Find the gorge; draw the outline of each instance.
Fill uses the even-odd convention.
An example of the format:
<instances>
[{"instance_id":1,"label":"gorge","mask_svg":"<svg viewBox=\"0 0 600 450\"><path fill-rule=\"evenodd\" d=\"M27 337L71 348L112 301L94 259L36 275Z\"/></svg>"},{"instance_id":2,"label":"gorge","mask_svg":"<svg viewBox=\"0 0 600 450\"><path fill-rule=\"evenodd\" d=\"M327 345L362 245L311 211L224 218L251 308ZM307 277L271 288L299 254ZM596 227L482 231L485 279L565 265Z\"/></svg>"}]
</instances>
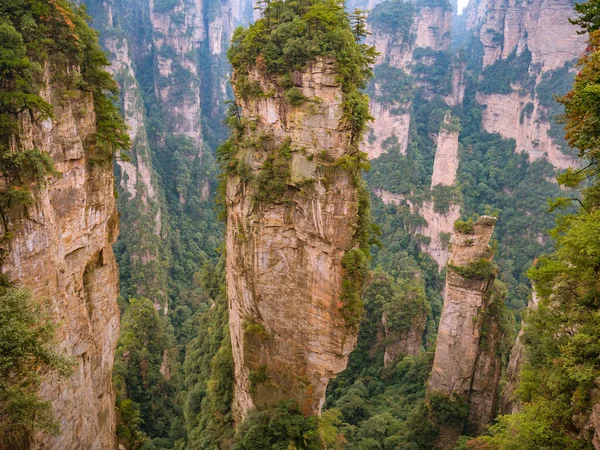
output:
<instances>
[{"instance_id":1,"label":"gorge","mask_svg":"<svg viewBox=\"0 0 600 450\"><path fill-rule=\"evenodd\" d=\"M370 449L600 449L596 284L597 251L595 117L597 19L594 10L574 9L571 0L472 0L462 13L447 0L294 1L208 0L85 0L79 6L63 0L5 0L0 7L0 166L1 258L0 303L11 306L14 296L25 300L33 318L42 304L48 328L36 338L49 345L50 356L16 354L2 369L8 381L25 359L32 383L19 385L36 403L17 402L9 381L0 382L0 449L257 449L261 448ZM6 306L0 324L4 356L19 347L13 322L29 330L21 315ZM40 412L23 427L3 411L23 413ZM567 108L563 124L554 120ZM575 64L588 51L583 67Z\"/></svg>"}]
</instances>

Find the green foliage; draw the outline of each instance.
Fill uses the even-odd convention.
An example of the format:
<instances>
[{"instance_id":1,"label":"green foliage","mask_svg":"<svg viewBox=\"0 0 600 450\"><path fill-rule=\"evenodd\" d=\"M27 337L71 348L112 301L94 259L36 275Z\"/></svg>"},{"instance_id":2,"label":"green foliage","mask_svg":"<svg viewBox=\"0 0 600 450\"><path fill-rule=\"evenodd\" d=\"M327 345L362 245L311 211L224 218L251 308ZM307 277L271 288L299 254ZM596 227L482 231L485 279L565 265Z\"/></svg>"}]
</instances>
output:
<instances>
[{"instance_id":1,"label":"green foliage","mask_svg":"<svg viewBox=\"0 0 600 450\"><path fill-rule=\"evenodd\" d=\"M455 222L453 227L455 232L467 235L471 235L474 234L474 220L470 219L466 221L459 220Z\"/></svg>"},{"instance_id":2,"label":"green foliage","mask_svg":"<svg viewBox=\"0 0 600 450\"><path fill-rule=\"evenodd\" d=\"M571 23L579 26L582 30L578 31L579 34L588 33L590 34L600 29L600 4L595 0L591 0L587 2L576 3L574 7L579 16L575 19L568 19Z\"/></svg>"},{"instance_id":3,"label":"green foliage","mask_svg":"<svg viewBox=\"0 0 600 450\"><path fill-rule=\"evenodd\" d=\"M530 118L532 114L534 109L534 105L532 102L528 102L523 108L520 114L519 123L523 125L525 117Z\"/></svg>"},{"instance_id":4,"label":"green foliage","mask_svg":"<svg viewBox=\"0 0 600 450\"><path fill-rule=\"evenodd\" d=\"M391 110L391 114L402 114L406 109L407 103L414 98L414 82L413 78L401 69L394 67L387 63L378 64L374 69L374 78L370 83L367 92L371 99L379 103L394 106ZM409 5L411 3L403 3Z\"/></svg>"},{"instance_id":5,"label":"green foliage","mask_svg":"<svg viewBox=\"0 0 600 450\"><path fill-rule=\"evenodd\" d=\"M590 37L588 52L581 62L581 70L570 93L563 98L567 113L567 137L589 164L583 171L592 176L591 185L585 192L579 211L561 216L551 233L556 239L556 251L541 258L529 272L539 297L539 305L527 313L524 331L527 356L527 362L522 369L517 393L523 403L522 411L514 414L500 417L497 424L490 428L490 435L477 439L471 447L496 450L545 448L552 449L592 449L591 437L579 432L582 424L577 417L588 417L594 402L591 394L595 388L595 381L600 374L598 359L600 336L598 332L600 323L597 268L600 249L599 228L600 211L597 193L598 180L596 175L597 153L592 133L597 134L597 120L600 114L590 101L593 97L593 88L600 73L598 45L600 38L595 30ZM568 185L575 185L584 178L571 170L560 180ZM581 19L583 26L593 29L600 23L589 15ZM592 6L577 10L592 14Z\"/></svg>"},{"instance_id":6,"label":"green foliage","mask_svg":"<svg viewBox=\"0 0 600 450\"><path fill-rule=\"evenodd\" d=\"M508 293L505 283L495 279L492 287L488 292L489 300L488 305L484 311L483 324L480 345L483 349L488 349L488 335L491 324L497 325L499 332L499 338L496 342L495 353L502 359L504 363L508 363L508 359L512 347L515 342L516 332L516 327L514 315L508 308L505 303L505 299Z\"/></svg>"},{"instance_id":7,"label":"green foliage","mask_svg":"<svg viewBox=\"0 0 600 450\"><path fill-rule=\"evenodd\" d=\"M228 314L225 284L224 259L217 266L207 265L204 271L203 286L213 302L214 306L199 314L196 330L198 335L188 344L184 366L187 395L185 406L185 416L189 448L204 449L227 448L233 436L233 419L231 411L231 404L233 397L233 359L228 327Z\"/></svg>"},{"instance_id":8,"label":"green foliage","mask_svg":"<svg viewBox=\"0 0 600 450\"><path fill-rule=\"evenodd\" d=\"M417 0L417 6L421 7L425 7L442 8L448 11L452 11L452 5L450 1L446 0Z\"/></svg>"},{"instance_id":9,"label":"green foliage","mask_svg":"<svg viewBox=\"0 0 600 450\"><path fill-rule=\"evenodd\" d=\"M536 85L536 96L541 107L540 112L540 119L547 120L550 124L550 129L546 132L560 147L562 152L569 155L573 155L573 150L569 148L564 138L564 130L561 118L564 113L564 106L558 102L559 98L567 93L573 84L574 74L571 69L573 64L567 61L564 66L552 71L543 72L540 82Z\"/></svg>"},{"instance_id":10,"label":"green foliage","mask_svg":"<svg viewBox=\"0 0 600 450\"><path fill-rule=\"evenodd\" d=\"M493 234L498 241L498 249L495 253L495 260L499 267L499 278L507 283L509 291L506 303L514 310L525 307L531 284L525 273L534 259L543 252L551 250L552 240L540 239L553 223L556 213L549 214L547 210L547 197L564 195L556 184L551 181L555 175L553 167L544 160L529 162L527 154L516 153L514 140L503 140L500 136L481 131L481 109L476 104L474 91L468 90L465 95L465 105L461 120L463 128L459 137L463 149L460 154L461 163L457 172L463 198L462 217L495 213L500 217Z\"/></svg>"},{"instance_id":11,"label":"green foliage","mask_svg":"<svg viewBox=\"0 0 600 450\"><path fill-rule=\"evenodd\" d=\"M380 289L387 289L386 295L380 300L382 313L386 315L386 330L403 335L409 332L414 326L415 319L424 319L429 315L431 308L427 300L423 281L419 274L415 274L411 277L401 278L395 283L390 276L382 272L375 272L374 276L376 281L371 281L378 284Z\"/></svg>"},{"instance_id":12,"label":"green foliage","mask_svg":"<svg viewBox=\"0 0 600 450\"><path fill-rule=\"evenodd\" d=\"M291 154L290 141L286 141L280 148L270 153L265 161L256 177L254 185L256 189L255 199L262 203L278 203L284 200L286 194L290 183L291 169Z\"/></svg>"},{"instance_id":13,"label":"green foliage","mask_svg":"<svg viewBox=\"0 0 600 450\"><path fill-rule=\"evenodd\" d=\"M250 370L248 377L250 384L251 390L255 390L259 384L263 384L269 381L268 370L267 365L259 365L256 371Z\"/></svg>"},{"instance_id":14,"label":"green foliage","mask_svg":"<svg viewBox=\"0 0 600 450\"><path fill-rule=\"evenodd\" d=\"M357 329L362 319L364 308L362 300L362 295L368 267L368 258L362 250L358 249L353 249L346 252L342 258L341 264L344 270L341 298L342 303L341 312L348 327Z\"/></svg>"},{"instance_id":15,"label":"green foliage","mask_svg":"<svg viewBox=\"0 0 600 450\"><path fill-rule=\"evenodd\" d=\"M464 266L457 266L452 264L448 264L448 267L454 272L469 280L479 281L483 281L487 280L491 277L496 275L497 271L497 266L489 260L485 258L481 258L476 261L469 263Z\"/></svg>"},{"instance_id":16,"label":"green foliage","mask_svg":"<svg viewBox=\"0 0 600 450\"><path fill-rule=\"evenodd\" d=\"M449 53L445 51L437 51L430 48L417 47L413 52L413 65L411 73L420 81L427 83L432 91L440 95L444 95L449 94L452 88L452 62Z\"/></svg>"},{"instance_id":17,"label":"green foliage","mask_svg":"<svg viewBox=\"0 0 600 450\"><path fill-rule=\"evenodd\" d=\"M467 450L536 450L540 449L557 450L592 450L592 445L577 440L566 431L563 424L569 419L565 415L565 411L560 409L564 406L562 403L540 399L540 401L533 404L528 404L524 406L522 411L516 414L500 416L495 424L489 430L490 436L483 436L475 440L467 441L466 446Z\"/></svg>"},{"instance_id":18,"label":"green foliage","mask_svg":"<svg viewBox=\"0 0 600 450\"><path fill-rule=\"evenodd\" d=\"M117 405L128 413L125 417L129 423L120 423L122 435L118 436L125 443L130 439L141 440L141 431L149 435L158 436L169 435L165 419L173 414L174 405L168 394L172 387L170 380L166 379L161 372L161 366L171 344L166 329L166 320L159 315L151 300L131 298L121 321L121 332L116 352L113 379L118 396Z\"/></svg>"},{"instance_id":19,"label":"green foliage","mask_svg":"<svg viewBox=\"0 0 600 450\"><path fill-rule=\"evenodd\" d=\"M0 433L5 448L22 448L36 432L41 431L56 434L60 431L59 424L55 421L51 403L41 398L38 391L45 375L51 373L57 373L62 377L68 376L72 369L72 360L61 355L58 351L58 345L55 334L56 326L48 303L32 298L31 293L24 289L14 287L2 280L0 288Z\"/></svg>"},{"instance_id":20,"label":"green foliage","mask_svg":"<svg viewBox=\"0 0 600 450\"><path fill-rule=\"evenodd\" d=\"M462 201L462 196L459 188L455 186L436 185L431 188L431 194L434 205L434 212L441 214L447 214L451 205L460 205Z\"/></svg>"},{"instance_id":21,"label":"green foliage","mask_svg":"<svg viewBox=\"0 0 600 450\"><path fill-rule=\"evenodd\" d=\"M384 344L378 339L378 328L383 313L391 315L393 324L400 332L405 329L415 316L426 312L428 308L424 301L421 283L415 279L416 263L408 258L394 261L401 267L406 268L397 282L379 269L371 273L363 296L365 314L360 326L357 347L351 355L346 370L329 382L325 409L329 411L340 410L342 423L339 428L348 442L347 449L377 448L410 448L411 442L409 438L410 425L405 425L407 418L422 401L425 396L425 383L433 353L425 353L414 356L402 356L386 370L383 365Z\"/></svg>"},{"instance_id":22,"label":"green foliage","mask_svg":"<svg viewBox=\"0 0 600 450\"><path fill-rule=\"evenodd\" d=\"M260 85L257 81L250 81L246 74L241 74L236 78L235 83L236 93L240 98L245 99L260 97L263 93L262 89Z\"/></svg>"},{"instance_id":23,"label":"green foliage","mask_svg":"<svg viewBox=\"0 0 600 450\"><path fill-rule=\"evenodd\" d=\"M414 21L415 7L412 2L406 2L402 0L387 0L376 5L369 15L368 22L375 30L379 30L391 34L405 42L409 41L411 28Z\"/></svg>"},{"instance_id":24,"label":"green foliage","mask_svg":"<svg viewBox=\"0 0 600 450\"><path fill-rule=\"evenodd\" d=\"M295 402L291 401L284 401L275 406L268 409L259 411L255 410L251 411L239 427L232 449L237 450L253 450L262 448L266 449L281 450L295 449L302 450L319 450L333 447L326 447L327 440L332 441L331 437L323 433L324 428L321 424L323 420L316 417L305 417ZM327 423L330 428L336 421L330 417ZM333 436L334 443L338 436ZM330 435L332 430L328 430Z\"/></svg>"},{"instance_id":25,"label":"green foliage","mask_svg":"<svg viewBox=\"0 0 600 450\"><path fill-rule=\"evenodd\" d=\"M286 75L295 70L301 70L310 62L319 57L332 57L336 64L336 70L344 95L344 112L353 132L352 143L358 146L367 121L371 117L368 113L368 98L357 90L365 88L367 79L371 76L370 66L374 61L374 49L356 41L352 31L351 25L342 3L337 0L320 0L312 4L289 2L270 2L266 4L261 18L245 29L240 27L235 31L228 54L229 59L234 69L234 80L241 76L245 76L249 68L256 65L270 74Z\"/></svg>"},{"instance_id":26,"label":"green foliage","mask_svg":"<svg viewBox=\"0 0 600 450\"><path fill-rule=\"evenodd\" d=\"M250 335L257 336L263 339L268 339L270 336L265 327L261 324L254 322L249 322L244 325L244 331L245 335Z\"/></svg>"},{"instance_id":27,"label":"green foliage","mask_svg":"<svg viewBox=\"0 0 600 450\"><path fill-rule=\"evenodd\" d=\"M154 11L158 13L162 13L164 14L169 12L173 10L176 5L178 4L178 0L156 0L154 3Z\"/></svg>"},{"instance_id":28,"label":"green foliage","mask_svg":"<svg viewBox=\"0 0 600 450\"><path fill-rule=\"evenodd\" d=\"M445 424L462 425L467 418L469 413L469 409L468 402L461 397L453 394L449 396L439 392L430 392L427 397L427 408L430 414L432 414L437 424Z\"/></svg>"},{"instance_id":29,"label":"green foliage","mask_svg":"<svg viewBox=\"0 0 600 450\"><path fill-rule=\"evenodd\" d=\"M482 71L479 83L478 90L485 94L510 94L513 90L512 85L517 85L530 91L530 80L529 69L531 62L531 51L525 50L518 56L515 49L507 58L499 59L493 64L488 66ZM535 82L535 78L531 81Z\"/></svg>"},{"instance_id":30,"label":"green foliage","mask_svg":"<svg viewBox=\"0 0 600 450\"><path fill-rule=\"evenodd\" d=\"M284 97L286 102L294 106L298 106L304 103L307 99L302 93L300 89L294 86L286 91Z\"/></svg>"},{"instance_id":31,"label":"green foliage","mask_svg":"<svg viewBox=\"0 0 600 450\"><path fill-rule=\"evenodd\" d=\"M85 145L90 162L112 161L115 151L129 148L129 140L124 123L114 104L117 89L116 84L105 68L110 63L98 44L96 34L87 24L87 16L83 7L71 5L63 0L28 0L21 2L7 1L0 4L0 73L2 80L0 86L0 173L8 179L8 185L1 194L0 207L2 212L19 205L26 206L32 202L31 189L33 184L43 185L46 175L58 176L51 158L37 149L26 148L21 136L20 122L26 115L35 123L53 117L52 106L38 94L44 83L42 65L47 62L51 65L57 84L56 90L68 91L70 96L77 98L92 94L96 124L96 132Z\"/></svg>"}]
</instances>

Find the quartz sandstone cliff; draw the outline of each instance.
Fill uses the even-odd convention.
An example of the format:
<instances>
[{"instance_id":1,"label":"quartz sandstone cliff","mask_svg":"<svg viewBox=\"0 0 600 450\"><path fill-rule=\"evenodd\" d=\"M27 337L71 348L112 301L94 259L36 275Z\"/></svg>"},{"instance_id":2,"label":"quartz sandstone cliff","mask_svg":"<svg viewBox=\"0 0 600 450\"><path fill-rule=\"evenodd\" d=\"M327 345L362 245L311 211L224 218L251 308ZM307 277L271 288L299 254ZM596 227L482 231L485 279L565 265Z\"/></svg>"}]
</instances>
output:
<instances>
[{"instance_id":1,"label":"quartz sandstone cliff","mask_svg":"<svg viewBox=\"0 0 600 450\"><path fill-rule=\"evenodd\" d=\"M54 118L40 123L32 123L28 117L22 116L22 144L25 149L36 148L49 153L62 177L50 177L46 186L35 191L33 204L24 210L7 212L8 231L3 226L2 235L9 231L13 234L3 245L2 271L11 281L30 288L34 296L49 301L58 326L57 335L61 350L75 361L74 369L68 380L47 376L42 383L41 395L51 401L60 430L57 436L37 435L29 448L50 450L115 449L115 399L111 381L114 355L119 329L119 313L116 301L118 293L118 270L112 248L118 234L118 218L115 206L112 164L90 164L87 145L95 130L94 108L91 94L81 91L70 91L70 96L65 96L62 88L51 81L57 72L77 72L77 67L57 67L46 62L45 71L46 87L40 95L53 106Z\"/></svg>"},{"instance_id":2,"label":"quartz sandstone cliff","mask_svg":"<svg viewBox=\"0 0 600 450\"><path fill-rule=\"evenodd\" d=\"M243 117L253 125L247 128L246 145L238 146L235 158L244 162L253 177L258 177L265 161L285 149L289 173L283 197L264 202L258 197L261 186L237 175L229 175L226 188L227 220L226 242L229 319L235 374L233 411L238 422L251 407L264 407L286 398L296 398L305 414L318 414L323 404L328 380L346 367L347 359L356 342L356 331L348 327L342 315L342 281L345 275L341 262L345 253L356 246L355 233L358 227L358 191L350 174L332 162L350 153L351 132L343 117L341 88L336 80L333 60L321 58L309 64L305 70L293 74L294 83L309 100L298 106L286 104L276 78L254 69L249 72L249 80L258 82L263 92L273 92L268 96L239 100Z\"/></svg>"},{"instance_id":3,"label":"quartz sandstone cliff","mask_svg":"<svg viewBox=\"0 0 600 450\"><path fill-rule=\"evenodd\" d=\"M482 216L473 226L473 231L455 232L452 244L452 253L444 293L444 305L439 326L434 360L427 395L440 394L450 398L457 397L468 403L470 410L468 421L480 431L492 420L496 409L497 392L501 369L501 361L496 348L501 336L501 330L496 317L489 313L492 301L494 278L493 272L474 277L461 274L461 270L465 270L479 262L491 260L491 250L488 244L496 221L493 217ZM451 424L441 424L438 445L445 449L453 449L464 425Z\"/></svg>"},{"instance_id":4,"label":"quartz sandstone cliff","mask_svg":"<svg viewBox=\"0 0 600 450\"><path fill-rule=\"evenodd\" d=\"M585 37L577 34L577 27L569 23L568 18L574 17L573 4L567 0L535 0L525 3L503 0L481 0L470 5L467 11L467 27L479 40L483 47L483 63L485 67L509 58L511 54L521 55L526 51L532 52L527 74L534 86L526 86L522 83L513 84L513 93L477 93L477 102L484 107L482 121L483 128L492 133L499 133L502 137L516 139L516 152L527 152L531 160L546 157L557 168L562 169L575 164L574 153L561 151L561 143L549 136L548 131L554 119L545 106L537 89L541 84L545 74L561 69L566 63L571 69L585 48Z\"/></svg>"},{"instance_id":5,"label":"quartz sandstone cliff","mask_svg":"<svg viewBox=\"0 0 600 450\"><path fill-rule=\"evenodd\" d=\"M421 73L414 73L416 65L433 66L436 62L436 55L450 52L452 10L442 5L436 6L426 6L416 3L412 25L408 33L394 32L372 20L369 24L372 34L368 38L369 43L375 47L379 53L376 63L380 65L386 64L402 73L402 77L409 79L412 86L407 92L406 99L398 100L389 98L387 93L382 91L382 83L376 76L374 80L374 94L370 106L374 119L364 148L371 159L377 158L387 151L390 139L397 139L400 153L406 154L411 135L412 95L415 89L421 89L425 100L433 98L439 87L431 85ZM450 255L441 236L452 232L452 225L460 216L460 205L451 204L447 212L437 212L431 200L427 200L418 205L410 204L412 211L422 216L427 223L414 231L426 237L427 241L421 242L421 249L432 256L441 268L446 264ZM447 126L452 122L452 118L448 113L437 135L432 136L437 148L432 175L431 188L438 185L451 186L455 184L459 161L458 152L458 129ZM451 69L451 83L443 98L449 109L462 104L464 93L464 64L457 62Z\"/></svg>"},{"instance_id":6,"label":"quartz sandstone cliff","mask_svg":"<svg viewBox=\"0 0 600 450\"><path fill-rule=\"evenodd\" d=\"M367 43L374 46L379 54L376 61L376 65L386 64L402 72L404 77L410 77L415 61L414 55L416 49L447 52L450 48L452 12L442 6L431 6L417 5L415 10L411 28L409 32L404 34L400 31L393 32L371 20L368 25L372 34L368 36ZM376 95L371 100L370 108L375 119L371 125L370 138L364 144L364 149L372 160L386 152L384 141L394 136L398 139L401 153L405 155L409 140L409 131L411 119L411 100L399 101L388 97L388 92L379 92L381 87L376 77L373 81ZM433 61L424 57L423 62L430 65ZM424 85L417 78L415 81L417 85ZM426 89L430 87L425 85Z\"/></svg>"}]
</instances>

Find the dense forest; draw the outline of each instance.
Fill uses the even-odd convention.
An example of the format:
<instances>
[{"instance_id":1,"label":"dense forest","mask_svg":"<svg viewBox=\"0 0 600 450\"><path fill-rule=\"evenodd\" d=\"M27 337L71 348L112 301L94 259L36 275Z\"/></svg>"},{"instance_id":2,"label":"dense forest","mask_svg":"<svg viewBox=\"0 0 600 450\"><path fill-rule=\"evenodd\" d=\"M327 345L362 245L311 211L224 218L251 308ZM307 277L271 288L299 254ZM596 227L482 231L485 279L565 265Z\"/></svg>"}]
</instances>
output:
<instances>
[{"instance_id":1,"label":"dense forest","mask_svg":"<svg viewBox=\"0 0 600 450\"><path fill-rule=\"evenodd\" d=\"M418 28L428 14L451 14L455 7L446 0L384 0L368 11L337 0L260 2L253 13L252 5L205 0L195 16L188 1L89 0L76 5L62 0L9 0L0 4L0 148L2 243L8 246L15 226L10 214L28 209L51 177L61 177L47 153L27 147L22 120L45 122L55 115L44 94L45 83L62 86L64 99L91 94L96 132L86 143L88 168L110 166L115 159L116 193L122 231L114 247L120 273L120 328L112 376L116 399L116 440L127 449L277 449L422 450L440 448L464 450L591 449L598 445L599 343L598 288L600 217L599 155L600 3L596 0L574 5L572 27L587 38L587 48L575 68L572 60L546 71L525 45L489 63L479 35L468 29L465 16L454 16L443 45L419 46ZM276 204L290 205L330 187L336 177L347 177L357 193L351 202L358 218L350 245L341 260L344 275L338 308L348 336L358 335L344 369L329 381L320 416L310 414L293 397L250 409L242 420L232 406L241 371L233 361L237 343L230 333L226 237L229 179L242 180L254 211ZM45 299L35 298L28 289L2 276L0 283L0 422L0 449L25 448L37 430L57 436L62 430L49 402L38 393L46 372L68 380L75 362L57 341L58 323ZM470 419L470 396L439 393L430 384L448 281L460 278L464 286L484 285L480 340L476 347L499 360L493 403L496 416L483 430ZM322 59L332 61L333 85L340 87L341 130L348 133L349 154L335 159L325 151L309 158L287 141L275 149L255 118L243 116L244 106L281 97L290 124L320 107L324 99L304 95L299 79L308 66ZM547 137L575 166L562 171L545 158L533 158L514 140L486 130L484 97L521 97L520 124L533 115L548 125ZM442 264L429 251L428 221L450 217L453 210L460 211L452 229L435 233L450 258L460 241L471 247L482 216L496 225L486 255L466 265ZM362 142L376 143L374 106L388 110L392 118L407 117L406 145L394 134L382 141L383 152L369 161ZM457 168L454 183L433 183L440 135L457 134ZM261 322L244 319L243 342L267 349L274 338ZM248 371L250 394L276 389L267 363ZM382 36L411 58L402 68L393 54L376 53ZM518 347L523 351L514 380L508 374L509 359ZM320 177L293 178L298 166L312 167ZM249 148L266 152L254 173ZM500 399L509 395L514 408L505 410ZM460 79L461 101L448 100L457 93L457 73ZM254 73L259 73L269 82L257 83ZM310 384L298 373L296 383Z\"/></svg>"}]
</instances>

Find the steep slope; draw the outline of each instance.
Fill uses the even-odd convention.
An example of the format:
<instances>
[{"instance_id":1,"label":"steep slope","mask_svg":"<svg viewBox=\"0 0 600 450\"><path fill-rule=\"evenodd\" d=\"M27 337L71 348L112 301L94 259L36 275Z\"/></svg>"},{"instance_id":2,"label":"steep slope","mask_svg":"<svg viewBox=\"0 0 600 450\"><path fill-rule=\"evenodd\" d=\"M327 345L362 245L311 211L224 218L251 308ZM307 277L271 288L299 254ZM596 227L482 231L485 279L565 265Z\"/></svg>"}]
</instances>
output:
<instances>
[{"instance_id":1,"label":"steep slope","mask_svg":"<svg viewBox=\"0 0 600 450\"><path fill-rule=\"evenodd\" d=\"M233 413L239 422L253 406L262 409L276 405L279 400L294 398L306 415L320 414L328 380L345 368L348 356L356 343L357 328L362 314L361 295L367 261L364 250L368 243L369 203L360 178L364 155L358 147L368 114L366 98L356 90L363 85L371 53L369 49L356 43L347 18L341 6L331 2L318 2L311 6L298 5L267 7L262 18L248 29L236 33L229 56L234 68L232 79L237 106L232 109L229 121L233 129L233 136L220 151L227 176L224 197L227 213L226 247L230 329L235 373ZM302 40L332 48L322 55L318 52L299 54L294 43ZM304 24L280 42L278 32L297 22ZM319 29L322 11L328 11L327 27ZM287 50L296 57L285 65ZM336 61L336 54L347 55L346 61ZM271 52L275 41L278 45L276 53Z\"/></svg>"},{"instance_id":2,"label":"steep slope","mask_svg":"<svg viewBox=\"0 0 600 450\"><path fill-rule=\"evenodd\" d=\"M377 49L379 53L374 72L375 76L370 91L374 120L364 147L370 158L375 159L387 151L411 158L411 154L435 151L433 165L411 170L425 170L427 180L420 180L421 186L412 185L410 190L396 192L397 188L390 192L404 194L403 200L411 205L411 211L424 218L424 223L413 232L425 237L420 243L421 249L432 256L441 267L446 264L449 254L443 236L452 232L452 225L460 216L460 208L454 197L447 206L441 207L436 205L439 195L443 190L445 196L455 191L449 187L455 186L459 159L458 155L460 126L457 118L452 116L452 108L461 105L464 94L464 64L450 57L452 10L450 3L386 1L377 5L369 16L368 21L372 34L368 39ZM385 184L376 182L374 186L379 196L389 197ZM414 135L425 124L427 128L426 135L420 138ZM409 198L422 193L426 196L416 201Z\"/></svg>"},{"instance_id":3,"label":"steep slope","mask_svg":"<svg viewBox=\"0 0 600 450\"><path fill-rule=\"evenodd\" d=\"M112 165L113 152L127 144L124 126L106 93L116 88L104 68L108 63L78 9L74 11L64 2L38 2L36 9L27 1L18 7L7 11L0 6L4 19L2 45L21 57L20 64L3 71L2 96L13 101L1 104L2 125L0 147L2 151L1 227L2 271L12 282L30 289L34 297L48 302L57 324L56 334L62 352L73 359L73 371L67 379L59 378L53 373L43 376L41 395L52 403L58 424L58 434L50 436L39 432L30 442L30 448L59 449L115 449L114 435L116 423L112 374L115 347L119 330L119 315L116 301L119 290L118 271L112 247L118 235L118 218L115 204ZM41 64L42 70L28 72L30 59ZM55 168L44 173L41 168L49 164ZM48 21L53 23L53 33L44 24ZM17 34L25 23L28 31ZM33 89L20 98L23 89ZM23 194L15 198L16 190Z\"/></svg>"},{"instance_id":4,"label":"steep slope","mask_svg":"<svg viewBox=\"0 0 600 450\"><path fill-rule=\"evenodd\" d=\"M444 308L441 316L432 370L428 390L428 396L442 395L450 399L466 402L469 408L468 422L474 425L479 434L493 419L496 408L501 369L499 346L505 332L502 328L498 309L503 301L502 294L493 288L495 275L491 259L491 249L488 245L496 220L483 215L474 224L458 221L452 242L452 256L449 264L444 295ZM462 432L464 423L441 424L438 445L445 449L453 449Z\"/></svg>"},{"instance_id":5,"label":"steep slope","mask_svg":"<svg viewBox=\"0 0 600 450\"><path fill-rule=\"evenodd\" d=\"M485 0L470 4L467 13L467 27L476 37L482 49L483 78L477 96L478 103L485 106L482 119L483 129L516 140L516 152L526 152L531 160L546 157L556 167L562 169L574 164L574 155L565 144L561 127L554 122L554 117L562 112L551 96L565 94L572 83L574 63L585 49L585 38L577 33L577 28L567 20L574 15L572 4L569 0L538 0L526 4L492 0Z\"/></svg>"}]
</instances>

